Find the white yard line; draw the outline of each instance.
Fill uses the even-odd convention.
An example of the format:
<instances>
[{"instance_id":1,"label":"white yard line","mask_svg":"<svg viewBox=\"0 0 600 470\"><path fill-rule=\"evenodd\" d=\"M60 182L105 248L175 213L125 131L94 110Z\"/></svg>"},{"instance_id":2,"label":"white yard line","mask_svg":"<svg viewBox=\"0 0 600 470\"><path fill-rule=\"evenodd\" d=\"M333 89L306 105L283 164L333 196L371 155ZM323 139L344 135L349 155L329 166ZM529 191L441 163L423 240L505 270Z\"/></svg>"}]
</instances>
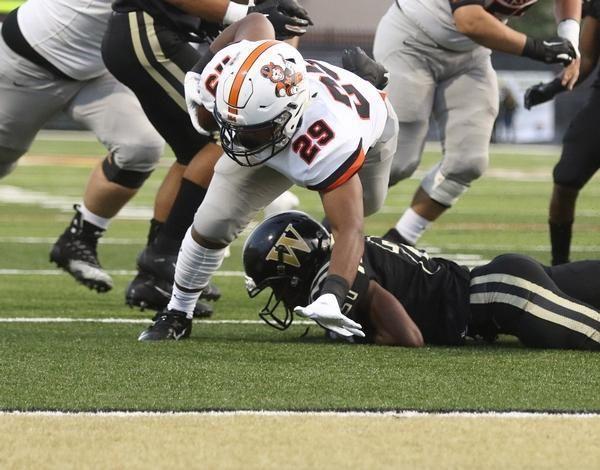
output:
<instances>
[{"instance_id":1,"label":"white yard line","mask_svg":"<svg viewBox=\"0 0 600 470\"><path fill-rule=\"evenodd\" d=\"M282 411L256 410L237 410L235 411L197 411L181 412L131 411L66 412L60 411L0 411L0 415L11 415L53 417L71 417L75 416L92 417L115 417L120 418L143 417L168 417L201 416L227 417L236 416L288 417L305 416L322 418L330 417L334 418L341 417L354 417L377 418L381 417L404 418L425 418L432 417L455 418L471 418L528 419L535 418L554 419L558 418L571 420L586 419L600 420L600 414L596 413L534 412L511 411L501 412L488 411L480 412L452 411L454 412L429 412L408 410L388 411Z\"/></svg>"},{"instance_id":2,"label":"white yard line","mask_svg":"<svg viewBox=\"0 0 600 470\"><path fill-rule=\"evenodd\" d=\"M0 275L35 275L48 276L65 274L64 271L57 269L0 269ZM244 277L244 272L240 271L217 271L213 276L220 277ZM107 270L106 272L111 275L122 275L129 276L138 274L136 270Z\"/></svg>"},{"instance_id":3,"label":"white yard line","mask_svg":"<svg viewBox=\"0 0 600 470\"><path fill-rule=\"evenodd\" d=\"M38 324L61 323L88 323L111 324L145 324L149 323L150 319L134 318L80 318L58 317L0 317L0 323L33 323ZM262 325L265 323L261 320L218 320L202 319L197 322L209 325ZM309 320L294 320L294 325L314 325L315 323Z\"/></svg>"}]
</instances>

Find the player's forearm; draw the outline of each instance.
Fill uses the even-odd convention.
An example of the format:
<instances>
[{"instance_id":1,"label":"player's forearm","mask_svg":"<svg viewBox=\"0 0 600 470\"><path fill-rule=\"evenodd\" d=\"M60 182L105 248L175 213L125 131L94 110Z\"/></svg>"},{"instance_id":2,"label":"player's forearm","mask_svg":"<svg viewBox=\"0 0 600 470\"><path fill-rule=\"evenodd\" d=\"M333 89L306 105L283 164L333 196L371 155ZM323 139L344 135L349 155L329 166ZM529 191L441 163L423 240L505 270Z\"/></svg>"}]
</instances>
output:
<instances>
[{"instance_id":1,"label":"player's forearm","mask_svg":"<svg viewBox=\"0 0 600 470\"><path fill-rule=\"evenodd\" d=\"M486 11L479 5L467 5L457 9L453 14L457 30L479 44L492 49L516 55L521 55L527 39L525 35L512 29L504 24Z\"/></svg>"},{"instance_id":2,"label":"player's forearm","mask_svg":"<svg viewBox=\"0 0 600 470\"><path fill-rule=\"evenodd\" d=\"M578 83L582 83L592 72L596 66L600 53L600 22L594 18L587 16L582 23L582 29L580 41L581 63L579 81Z\"/></svg>"},{"instance_id":3,"label":"player's forearm","mask_svg":"<svg viewBox=\"0 0 600 470\"><path fill-rule=\"evenodd\" d=\"M210 45L210 49L213 54L217 52L231 43L243 40L255 41L262 40L275 39L275 32L272 24L264 15L257 13L252 13L241 20L228 26L219 35Z\"/></svg>"},{"instance_id":4,"label":"player's forearm","mask_svg":"<svg viewBox=\"0 0 600 470\"><path fill-rule=\"evenodd\" d=\"M554 9L555 16L557 24L566 19L573 19L579 22L581 18L581 14L582 8L581 9L582 2L579 0L555 0Z\"/></svg>"}]
</instances>

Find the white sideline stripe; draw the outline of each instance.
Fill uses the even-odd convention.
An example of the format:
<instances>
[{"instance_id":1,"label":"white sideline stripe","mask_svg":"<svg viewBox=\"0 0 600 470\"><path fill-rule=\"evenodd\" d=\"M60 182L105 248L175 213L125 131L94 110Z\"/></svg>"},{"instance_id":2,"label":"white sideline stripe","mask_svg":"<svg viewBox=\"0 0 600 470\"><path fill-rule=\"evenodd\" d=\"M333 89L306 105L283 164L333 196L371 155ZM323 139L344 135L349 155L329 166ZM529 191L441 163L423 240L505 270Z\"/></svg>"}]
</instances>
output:
<instances>
[{"instance_id":1,"label":"white sideline stripe","mask_svg":"<svg viewBox=\"0 0 600 470\"><path fill-rule=\"evenodd\" d=\"M149 323L149 319L106 318L79 318L57 317L6 317L0 319L0 323L89 323L114 324L145 324ZM261 320L199 320L198 323L214 325L226 324L243 325L261 325L265 323ZM315 323L310 320L294 320L294 324L303 325L314 325Z\"/></svg>"},{"instance_id":2,"label":"white sideline stripe","mask_svg":"<svg viewBox=\"0 0 600 470\"><path fill-rule=\"evenodd\" d=\"M40 275L44 276L51 275L58 275L65 274L64 271L57 269L0 269L0 275ZM244 272L240 271L218 271L212 276L217 277L244 277ZM138 274L136 270L107 270L106 272L111 275L125 275L129 276Z\"/></svg>"},{"instance_id":3,"label":"white sideline stripe","mask_svg":"<svg viewBox=\"0 0 600 470\"><path fill-rule=\"evenodd\" d=\"M549 252L551 245L541 245L485 244L469 244L446 243L431 247L422 247L426 251L437 256L444 250L470 250L501 251L505 252L518 251ZM56 241L57 237L36 237L14 236L0 236L0 243L31 244L52 244ZM99 242L102 245L141 245L146 243L146 238L116 238L109 237L105 238L101 238ZM574 245L570 248L572 252L596 252L600 251L600 245ZM457 256L457 254L449 254L446 256ZM252 227L256 226L253 223Z\"/></svg>"},{"instance_id":4,"label":"white sideline stripe","mask_svg":"<svg viewBox=\"0 0 600 470\"><path fill-rule=\"evenodd\" d=\"M92 417L113 417L120 418L143 417L166 417L203 416L220 417L243 416L276 417L284 417L305 416L323 418L336 417L355 417L376 418L381 417L404 418L425 418L429 417L456 418L529 419L533 418L554 419L600 419L600 413L530 412L511 411L501 412L488 411L480 412L429 412L408 410L390 411L281 411L255 410L238 410L236 411L191 411L187 412L127 411L68 412L58 411L0 411L0 416L5 415L53 417L71 417L75 416Z\"/></svg>"}]
</instances>

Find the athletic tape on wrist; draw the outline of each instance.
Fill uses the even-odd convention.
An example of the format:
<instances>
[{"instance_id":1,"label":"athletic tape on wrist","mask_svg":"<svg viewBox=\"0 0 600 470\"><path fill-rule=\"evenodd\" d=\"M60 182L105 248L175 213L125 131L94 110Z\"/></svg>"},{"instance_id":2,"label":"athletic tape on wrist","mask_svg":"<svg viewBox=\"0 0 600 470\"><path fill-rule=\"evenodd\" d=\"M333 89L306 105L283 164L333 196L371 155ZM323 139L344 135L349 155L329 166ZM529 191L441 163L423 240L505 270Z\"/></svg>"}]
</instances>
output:
<instances>
[{"instance_id":1,"label":"athletic tape on wrist","mask_svg":"<svg viewBox=\"0 0 600 470\"><path fill-rule=\"evenodd\" d=\"M320 294L322 295L330 293L334 295L336 298L340 307L344 304L345 299L350 287L347 281L341 276L335 274L331 274L326 276L322 289Z\"/></svg>"},{"instance_id":2,"label":"athletic tape on wrist","mask_svg":"<svg viewBox=\"0 0 600 470\"><path fill-rule=\"evenodd\" d=\"M569 18L570 19L565 19L560 22L557 27L557 32L558 36L563 38L569 40L575 49L578 57L580 57L579 48L580 25L576 20Z\"/></svg>"},{"instance_id":3,"label":"athletic tape on wrist","mask_svg":"<svg viewBox=\"0 0 600 470\"><path fill-rule=\"evenodd\" d=\"M230 1L223 19L223 24L228 25L240 20L246 16L248 12L248 5L240 4L234 2L234 1L230 0Z\"/></svg>"}]
</instances>

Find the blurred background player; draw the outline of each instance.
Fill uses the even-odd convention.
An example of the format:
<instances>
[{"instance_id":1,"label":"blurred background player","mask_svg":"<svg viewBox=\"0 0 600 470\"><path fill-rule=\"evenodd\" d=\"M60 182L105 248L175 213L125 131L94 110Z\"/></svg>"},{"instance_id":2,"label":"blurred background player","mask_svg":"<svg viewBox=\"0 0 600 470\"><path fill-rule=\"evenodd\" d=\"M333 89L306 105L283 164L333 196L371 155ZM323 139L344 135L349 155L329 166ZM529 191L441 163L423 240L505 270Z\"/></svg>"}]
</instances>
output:
<instances>
[{"instance_id":1,"label":"blurred background player","mask_svg":"<svg viewBox=\"0 0 600 470\"><path fill-rule=\"evenodd\" d=\"M223 152L211 137L198 134L193 127L187 113L183 81L185 75L202 55L190 42L206 42L218 34L223 24L229 24L245 17L248 12L256 11L265 14L283 38L303 34L310 22L306 11L293 0L267 0L251 7L226 0L117 0L112 4L115 12L110 21L102 46L102 54L108 69L135 93L151 122L172 148L177 160L171 167L157 194L146 247L137 258L138 274L127 288L126 299L128 305L160 309L167 305L174 276L175 262L183 236L192 222L195 211L204 198L211 179L214 165ZM203 292L203 298L216 299L221 295L213 285ZM206 305L199 304L196 314L209 313L211 309Z\"/></svg>"},{"instance_id":2,"label":"blurred background player","mask_svg":"<svg viewBox=\"0 0 600 470\"><path fill-rule=\"evenodd\" d=\"M411 176L420 162L431 115L437 120L443 151L442 161L429 170L414 195L410 206L384 237L390 240L414 245L432 221L441 216L468 188L471 182L480 177L488 166L490 137L498 109L498 90L496 76L490 61L491 49L548 63L570 64L563 76L563 83L570 89L577 79L579 66L578 53L579 23L581 8L580 0L556 0L556 17L558 21L558 37L544 41L531 38L506 26L505 18L522 14L536 1L458 0L396 0L380 21L374 38L374 57L390 71L389 97L398 115L400 125L399 142L391 173L390 186Z\"/></svg>"},{"instance_id":3,"label":"blurred background player","mask_svg":"<svg viewBox=\"0 0 600 470\"><path fill-rule=\"evenodd\" d=\"M198 209L192 226L185 236L177 261L173 293L167 309L156 316L154 324L140 335L139 340L175 340L189 336L192 325L192 308L201 292L222 262L225 249L247 225L258 211L295 183L319 193L336 242L322 295L311 304L303 308L301 314L319 320L325 325L355 331L356 324L340 314L340 304L353 280L361 256L363 219L380 208L386 196L391 162L396 143L397 124L394 112L375 87L350 72L321 61L306 61L295 48L275 40L272 27L261 15L253 15L227 28L210 46L210 54L186 76L186 97L192 109L192 118L203 132L219 130L221 143L228 158L219 159L205 199Z\"/></svg>"},{"instance_id":4,"label":"blurred background player","mask_svg":"<svg viewBox=\"0 0 600 470\"><path fill-rule=\"evenodd\" d=\"M18 159L27 151L40 128L61 111L92 131L110 154L92 171L84 193L82 205L75 206L75 216L52 249L49 259L71 274L77 281L99 292L106 292L113 287L113 280L102 268L97 257L97 243L112 219L135 194L154 169L163 151L164 142L145 116L136 97L107 71L101 58L100 45L111 13L110 0L29 0L7 16L3 24L0 44L0 177L5 176L15 167Z\"/></svg>"},{"instance_id":5,"label":"blurred background player","mask_svg":"<svg viewBox=\"0 0 600 470\"><path fill-rule=\"evenodd\" d=\"M549 227L551 246L551 263L555 265L569 262L573 223L575 218L576 201L580 191L600 167L600 134L597 129L600 118L600 75L592 85L592 92L586 104L571 122L563 140L563 146L561 156L553 171L553 188L549 208ZM584 3L583 12L584 16L581 37L581 72L576 86L582 83L596 67L600 53L600 0L589 0ZM551 82L534 86L527 90L525 97L525 105L527 109L552 99L557 94L566 90L560 77Z\"/></svg>"},{"instance_id":6,"label":"blurred background player","mask_svg":"<svg viewBox=\"0 0 600 470\"><path fill-rule=\"evenodd\" d=\"M364 252L354 281L343 303L342 313L362 325L366 338L356 338L343 329L334 330L335 334L358 341L387 345L415 347L431 344L459 346L465 344L466 337L481 338L491 343L500 334L517 336L522 343L529 347L600 350L600 261L582 261L554 267L543 266L530 257L514 254L504 254L471 271L445 258L430 258L424 251L376 237L365 237ZM291 325L296 307L319 297L329 265L332 243L329 233L323 226L304 213L294 211L275 215L259 224L244 244L243 257L248 292L252 298L266 288L271 288L272 293L259 315L272 326L282 330ZM276 309L283 302L285 317Z\"/></svg>"}]
</instances>

